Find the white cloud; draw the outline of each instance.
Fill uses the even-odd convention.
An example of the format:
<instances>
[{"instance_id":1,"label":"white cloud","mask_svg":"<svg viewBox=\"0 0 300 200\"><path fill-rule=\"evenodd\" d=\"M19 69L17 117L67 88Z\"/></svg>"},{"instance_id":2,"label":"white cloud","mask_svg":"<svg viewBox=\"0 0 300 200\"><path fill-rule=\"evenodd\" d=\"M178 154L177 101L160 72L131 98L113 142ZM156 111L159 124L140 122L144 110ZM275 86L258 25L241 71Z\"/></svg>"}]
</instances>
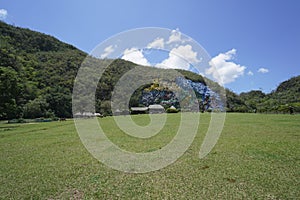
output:
<instances>
[{"instance_id":1,"label":"white cloud","mask_svg":"<svg viewBox=\"0 0 300 200\"><path fill-rule=\"evenodd\" d=\"M126 49L123 54L122 59L130 61L140 65L150 66L150 64L146 58L144 56L141 50L139 50L136 48L132 48L130 49Z\"/></svg>"},{"instance_id":2,"label":"white cloud","mask_svg":"<svg viewBox=\"0 0 300 200\"><path fill-rule=\"evenodd\" d=\"M255 74L251 71L247 71L249 72L247 73L249 76L253 76Z\"/></svg>"},{"instance_id":3,"label":"white cloud","mask_svg":"<svg viewBox=\"0 0 300 200\"><path fill-rule=\"evenodd\" d=\"M107 57L109 55L115 51L113 50L115 50L113 45L111 45L109 46L104 49L104 53L100 55L100 58L103 59Z\"/></svg>"},{"instance_id":4,"label":"white cloud","mask_svg":"<svg viewBox=\"0 0 300 200\"><path fill-rule=\"evenodd\" d=\"M180 46L176 48L173 48L169 53L169 57L160 63L156 64L155 67L164 68L179 68L188 70L191 64L199 63L200 61L197 57L197 52L194 52L191 45L186 45L184 46Z\"/></svg>"},{"instance_id":5,"label":"white cloud","mask_svg":"<svg viewBox=\"0 0 300 200\"><path fill-rule=\"evenodd\" d=\"M3 9L0 9L0 20L2 20L6 19L6 18L8 14L7 10Z\"/></svg>"},{"instance_id":6,"label":"white cloud","mask_svg":"<svg viewBox=\"0 0 300 200\"><path fill-rule=\"evenodd\" d=\"M190 66L190 64L185 60L178 56L173 54L169 54L169 58L166 59L160 63L156 64L155 67L162 68L183 69L188 70Z\"/></svg>"},{"instance_id":7,"label":"white cloud","mask_svg":"<svg viewBox=\"0 0 300 200\"><path fill-rule=\"evenodd\" d=\"M147 48L162 49L164 48L164 38L156 38L154 41L148 44Z\"/></svg>"},{"instance_id":8,"label":"white cloud","mask_svg":"<svg viewBox=\"0 0 300 200\"><path fill-rule=\"evenodd\" d=\"M270 71L268 69L264 68L259 68L258 71L260 73L264 73L262 74L267 73Z\"/></svg>"},{"instance_id":9,"label":"white cloud","mask_svg":"<svg viewBox=\"0 0 300 200\"><path fill-rule=\"evenodd\" d=\"M206 69L205 73L208 75L211 75L222 85L232 82L233 82L239 77L243 75L246 68L245 66L242 66L231 61L234 57L236 53L236 49L233 49L225 53L221 53L215 57L211 59L209 63L211 67L207 69Z\"/></svg>"},{"instance_id":10,"label":"white cloud","mask_svg":"<svg viewBox=\"0 0 300 200\"><path fill-rule=\"evenodd\" d=\"M167 40L167 44L169 44L177 42L183 42L183 41L181 37L182 34L181 33L178 28L176 30L172 30L171 33L171 34L168 41Z\"/></svg>"}]
</instances>

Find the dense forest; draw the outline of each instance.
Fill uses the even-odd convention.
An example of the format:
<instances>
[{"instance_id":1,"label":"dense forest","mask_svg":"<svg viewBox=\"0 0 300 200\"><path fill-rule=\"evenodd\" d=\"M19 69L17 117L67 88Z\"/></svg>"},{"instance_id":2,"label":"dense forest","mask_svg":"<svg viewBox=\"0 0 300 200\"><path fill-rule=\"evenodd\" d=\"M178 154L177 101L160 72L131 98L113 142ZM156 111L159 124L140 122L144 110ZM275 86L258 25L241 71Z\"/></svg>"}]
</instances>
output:
<instances>
[{"instance_id":1,"label":"dense forest","mask_svg":"<svg viewBox=\"0 0 300 200\"><path fill-rule=\"evenodd\" d=\"M84 60L88 55L71 45L62 42L51 36L26 29L13 26L0 21L0 119L33 118L39 118L72 117L72 93L75 78L79 68ZM265 94L260 91L252 91L238 95L226 89L227 101L226 105L226 110L230 112L262 112L285 113L291 112L291 107L294 112L300 112L300 76L296 76L280 84L277 89L269 94ZM114 86L122 75L138 65L127 61L119 59L113 61L104 73L99 82L96 93L96 111L107 115L111 114L110 105L111 92L113 91ZM177 70L187 79L195 83L206 84L202 76L183 70ZM131 99L130 106L139 106L141 102L141 94L145 88L149 88L150 85L145 85L137 90ZM217 85L215 82L209 85Z\"/></svg>"},{"instance_id":2,"label":"dense forest","mask_svg":"<svg viewBox=\"0 0 300 200\"><path fill-rule=\"evenodd\" d=\"M86 56L85 53L68 44L63 43L51 36L25 29L16 27L0 22L0 86L1 90L0 99L0 119L22 118L52 117L56 116L61 117L71 117L71 94L74 78L81 63Z\"/></svg>"},{"instance_id":3,"label":"dense forest","mask_svg":"<svg viewBox=\"0 0 300 200\"><path fill-rule=\"evenodd\" d=\"M281 83L275 90L270 93L266 94L259 90L255 90L243 93L237 95L227 89L227 111L232 112L249 112L272 113L300 113L300 76L297 76Z\"/></svg>"}]
</instances>

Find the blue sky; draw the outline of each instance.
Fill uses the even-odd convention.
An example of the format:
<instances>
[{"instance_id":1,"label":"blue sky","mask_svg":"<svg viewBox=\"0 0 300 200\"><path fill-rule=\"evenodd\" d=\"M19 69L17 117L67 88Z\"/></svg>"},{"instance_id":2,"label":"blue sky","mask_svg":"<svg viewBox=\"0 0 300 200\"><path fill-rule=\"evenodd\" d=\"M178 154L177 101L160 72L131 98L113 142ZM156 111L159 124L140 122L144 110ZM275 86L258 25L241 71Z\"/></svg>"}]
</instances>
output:
<instances>
[{"instance_id":1,"label":"blue sky","mask_svg":"<svg viewBox=\"0 0 300 200\"><path fill-rule=\"evenodd\" d=\"M179 31L189 36L202 45L219 66L220 72L224 72L224 85L237 93L254 89L260 89L267 93L273 90L281 82L299 74L300 60L300 0L266 0L262 1L254 0L214 0L166 1L120 0L98 1L94 0L84 1L59 0L43 1L0 0L0 18L6 22L14 25L31 29L52 35L63 41L71 44L88 53L92 51L98 44L120 32L135 28L148 27L161 27Z\"/></svg>"}]
</instances>

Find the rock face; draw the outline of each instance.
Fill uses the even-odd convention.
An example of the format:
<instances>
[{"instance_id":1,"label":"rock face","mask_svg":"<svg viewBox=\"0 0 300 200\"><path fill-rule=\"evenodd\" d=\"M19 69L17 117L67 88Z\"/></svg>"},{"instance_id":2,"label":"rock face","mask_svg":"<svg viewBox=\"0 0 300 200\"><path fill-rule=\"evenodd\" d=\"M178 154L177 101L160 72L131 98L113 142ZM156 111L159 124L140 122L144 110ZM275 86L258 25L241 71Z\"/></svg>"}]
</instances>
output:
<instances>
[{"instance_id":1,"label":"rock face","mask_svg":"<svg viewBox=\"0 0 300 200\"><path fill-rule=\"evenodd\" d=\"M153 83L149 88L145 88L142 92L140 99L140 104L147 106L155 104L159 104L166 108L170 108L172 106L180 110L183 104L189 105L186 110L193 111L203 111L201 112L212 110L217 110L224 111L224 106L221 100L220 95L210 89L208 86L201 82L194 82L188 79L182 77L178 77L175 81L176 88L172 88L162 87L157 83ZM196 99L191 97L191 89L194 93ZM178 91L180 87L180 93Z\"/></svg>"}]
</instances>

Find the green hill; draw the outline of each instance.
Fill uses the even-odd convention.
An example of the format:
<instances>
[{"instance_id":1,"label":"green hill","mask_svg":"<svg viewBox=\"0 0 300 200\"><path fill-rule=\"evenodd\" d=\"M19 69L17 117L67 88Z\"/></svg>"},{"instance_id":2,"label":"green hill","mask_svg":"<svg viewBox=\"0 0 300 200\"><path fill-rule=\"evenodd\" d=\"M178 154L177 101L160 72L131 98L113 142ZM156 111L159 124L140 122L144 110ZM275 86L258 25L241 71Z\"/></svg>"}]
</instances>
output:
<instances>
[{"instance_id":1,"label":"green hill","mask_svg":"<svg viewBox=\"0 0 300 200\"><path fill-rule=\"evenodd\" d=\"M282 104L295 103L300 102L300 76L298 76L290 79L281 83L274 92L270 93L271 97L278 100L278 103Z\"/></svg>"},{"instance_id":2,"label":"green hill","mask_svg":"<svg viewBox=\"0 0 300 200\"><path fill-rule=\"evenodd\" d=\"M71 94L74 78L81 63L87 54L68 44L61 42L54 37L26 29L16 27L0 22L0 75L0 119L7 119L23 117L33 118L38 117L50 117L54 116L67 117L71 116Z\"/></svg>"},{"instance_id":3,"label":"green hill","mask_svg":"<svg viewBox=\"0 0 300 200\"><path fill-rule=\"evenodd\" d=\"M300 76L297 76L290 79L281 83L275 90L268 94L264 94L263 92L259 91L252 91L240 94L240 97L244 104L246 105L247 111L269 112L276 113L289 113L291 108L292 108L294 112L300 112Z\"/></svg>"},{"instance_id":4,"label":"green hill","mask_svg":"<svg viewBox=\"0 0 300 200\"><path fill-rule=\"evenodd\" d=\"M62 42L51 36L26 29L13 26L0 21L0 88L1 92L0 97L0 119L25 118L52 117L71 117L72 113L71 96L75 77L81 64L88 55L73 46ZM123 74L137 66L136 64L120 59L113 61L109 67L104 73L99 83L96 93L96 110L109 114L111 93L115 84ZM187 71L181 70L180 72L187 78L196 81L204 81L203 77ZM93 62L99 62L95 58ZM106 61L111 63L111 60Z\"/></svg>"},{"instance_id":5,"label":"green hill","mask_svg":"<svg viewBox=\"0 0 300 200\"><path fill-rule=\"evenodd\" d=\"M79 68L84 60L88 55L71 45L62 42L51 36L26 29L13 26L0 21L0 119L51 117L71 117L72 113L71 96L73 89L74 80ZM291 105L298 113L300 105L300 76L281 83L275 91L269 94L264 94L260 91L252 91L238 95L226 89L227 97L227 111L236 112L253 112L254 110L260 112L288 112ZM96 95L96 110L99 112L110 114L110 99L114 86L123 74L137 66L136 64L120 59L115 60L105 60L108 62L112 62L102 76L97 88ZM219 85L209 80L206 80L201 76L191 72L182 70L178 70L186 79L204 84L208 81L215 89ZM129 105L138 105L138 96L133 96ZM140 95L143 88L142 86L134 95ZM100 60L94 59L95 63Z\"/></svg>"}]
</instances>

